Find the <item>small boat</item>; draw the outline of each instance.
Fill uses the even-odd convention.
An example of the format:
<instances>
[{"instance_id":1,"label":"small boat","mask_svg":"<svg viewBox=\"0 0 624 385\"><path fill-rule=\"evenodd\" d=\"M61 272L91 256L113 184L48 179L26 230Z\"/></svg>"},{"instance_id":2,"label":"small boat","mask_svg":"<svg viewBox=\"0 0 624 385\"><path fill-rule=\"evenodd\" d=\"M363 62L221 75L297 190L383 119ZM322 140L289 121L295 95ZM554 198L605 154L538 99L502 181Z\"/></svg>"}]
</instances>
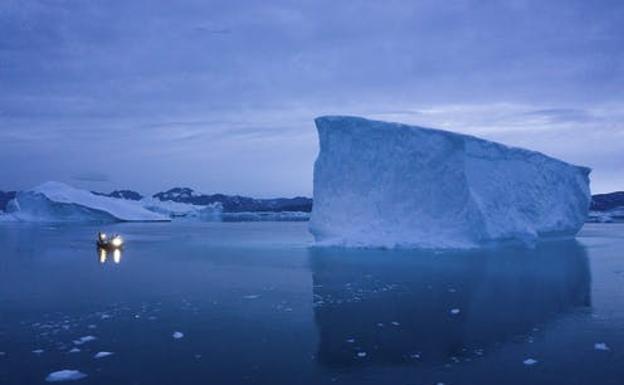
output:
<instances>
[{"instance_id":1,"label":"small boat","mask_svg":"<svg viewBox=\"0 0 624 385\"><path fill-rule=\"evenodd\" d=\"M122 249L124 244L122 237L116 234L109 239L106 233L100 232L99 231L96 243L98 247L104 249L109 250Z\"/></svg>"}]
</instances>

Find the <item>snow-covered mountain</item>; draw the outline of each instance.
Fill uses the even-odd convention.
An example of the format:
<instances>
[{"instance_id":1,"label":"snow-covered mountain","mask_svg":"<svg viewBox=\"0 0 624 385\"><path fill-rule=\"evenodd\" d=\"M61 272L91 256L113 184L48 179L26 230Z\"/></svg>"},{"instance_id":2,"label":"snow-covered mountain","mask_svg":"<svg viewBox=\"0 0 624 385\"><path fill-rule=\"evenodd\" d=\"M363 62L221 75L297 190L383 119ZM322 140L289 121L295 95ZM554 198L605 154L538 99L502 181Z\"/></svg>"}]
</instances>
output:
<instances>
[{"instance_id":1,"label":"snow-covered mountain","mask_svg":"<svg viewBox=\"0 0 624 385\"><path fill-rule=\"evenodd\" d=\"M91 191L93 194L103 196L122 199L138 201L144 198L141 194L135 191L129 190L116 190L110 193L103 193L95 191Z\"/></svg>"},{"instance_id":2,"label":"snow-covered mountain","mask_svg":"<svg viewBox=\"0 0 624 385\"><path fill-rule=\"evenodd\" d=\"M153 195L153 198L163 201L169 201L204 206L218 203L222 205L224 212L263 212L267 211L274 212L292 211L303 212L310 212L312 208L312 199L304 197L263 199L257 199L249 197L234 195L235 196L220 194L205 194L199 193L190 188L177 187Z\"/></svg>"}]
</instances>

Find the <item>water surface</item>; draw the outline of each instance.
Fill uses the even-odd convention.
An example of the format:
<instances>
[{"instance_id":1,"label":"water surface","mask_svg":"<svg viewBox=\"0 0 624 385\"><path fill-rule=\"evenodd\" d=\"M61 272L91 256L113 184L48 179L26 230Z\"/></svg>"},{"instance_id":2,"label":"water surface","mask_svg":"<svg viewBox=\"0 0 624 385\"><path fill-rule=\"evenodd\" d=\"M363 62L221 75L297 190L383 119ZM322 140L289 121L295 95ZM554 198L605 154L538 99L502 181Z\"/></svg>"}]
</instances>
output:
<instances>
[{"instance_id":1,"label":"water surface","mask_svg":"<svg viewBox=\"0 0 624 385\"><path fill-rule=\"evenodd\" d=\"M533 249L501 248L449 253L414 251L325 249L312 247L305 223L209 223L123 224L106 226L103 230L124 234L128 247L119 255L97 253L94 242L98 226L2 224L0 232L0 384L42 384L49 373L63 369L78 370L88 375L77 384L456 384L623 384L624 374L624 224L587 224L576 241L543 242ZM97 352L113 352L110 356L94 359ZM96 339L83 342L88 335Z\"/></svg>"}]
</instances>

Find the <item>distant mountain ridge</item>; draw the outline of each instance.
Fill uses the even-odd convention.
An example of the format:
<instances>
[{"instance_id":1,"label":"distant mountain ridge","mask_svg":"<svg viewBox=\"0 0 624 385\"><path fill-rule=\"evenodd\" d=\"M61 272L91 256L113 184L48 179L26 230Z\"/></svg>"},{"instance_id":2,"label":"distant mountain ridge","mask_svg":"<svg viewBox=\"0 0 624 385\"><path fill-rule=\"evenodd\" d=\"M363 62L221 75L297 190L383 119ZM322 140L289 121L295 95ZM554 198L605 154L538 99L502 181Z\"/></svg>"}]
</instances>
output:
<instances>
[{"instance_id":1,"label":"distant mountain ridge","mask_svg":"<svg viewBox=\"0 0 624 385\"><path fill-rule=\"evenodd\" d=\"M152 198L162 201L169 201L204 206L219 202L223 207L224 212L277 212L290 211L311 212L313 199L305 197L260 199L236 195L214 194L201 194L188 187L176 187L171 189L153 194ZM590 208L593 211L608 211L620 207L624 207L624 190L610 193L593 195ZM96 195L106 196L121 199L138 201L146 197L141 194L132 190L117 190L107 193L92 191ZM5 211L7 203L16 196L16 191L0 191L0 211Z\"/></svg>"},{"instance_id":2,"label":"distant mountain ridge","mask_svg":"<svg viewBox=\"0 0 624 385\"><path fill-rule=\"evenodd\" d=\"M203 206L219 203L223 208L223 212L237 213L244 212L281 212L288 211L311 212L312 206L312 199L305 197L260 199L236 195L232 196L223 194L205 194L199 193L192 189L187 187L177 187L151 195L153 198L162 201L167 201ZM94 194L104 196L138 201L145 197L139 193L131 190L116 190L110 193L93 192Z\"/></svg>"},{"instance_id":3,"label":"distant mountain ridge","mask_svg":"<svg viewBox=\"0 0 624 385\"><path fill-rule=\"evenodd\" d=\"M593 195L591 203L590 210L597 211L607 211L616 208L620 207L624 207L624 191L611 192L613 193L599 194Z\"/></svg>"},{"instance_id":4,"label":"distant mountain ridge","mask_svg":"<svg viewBox=\"0 0 624 385\"><path fill-rule=\"evenodd\" d=\"M90 191L95 195L111 197L121 199L131 200L138 201L145 197L139 193L132 190L116 190L110 193L103 193L95 191Z\"/></svg>"},{"instance_id":5,"label":"distant mountain ridge","mask_svg":"<svg viewBox=\"0 0 624 385\"><path fill-rule=\"evenodd\" d=\"M7 205L9 201L16 197L16 191L8 191L6 192L0 191L0 211L5 211Z\"/></svg>"},{"instance_id":6,"label":"distant mountain ridge","mask_svg":"<svg viewBox=\"0 0 624 385\"><path fill-rule=\"evenodd\" d=\"M206 194L196 193L193 189L189 188L176 187L153 195L153 198L163 201L169 201L204 206L216 203L220 203L223 207L223 212L264 212L268 211L275 212L290 211L311 212L312 206L312 199L305 197L261 199L235 195L233 196L221 194Z\"/></svg>"}]
</instances>

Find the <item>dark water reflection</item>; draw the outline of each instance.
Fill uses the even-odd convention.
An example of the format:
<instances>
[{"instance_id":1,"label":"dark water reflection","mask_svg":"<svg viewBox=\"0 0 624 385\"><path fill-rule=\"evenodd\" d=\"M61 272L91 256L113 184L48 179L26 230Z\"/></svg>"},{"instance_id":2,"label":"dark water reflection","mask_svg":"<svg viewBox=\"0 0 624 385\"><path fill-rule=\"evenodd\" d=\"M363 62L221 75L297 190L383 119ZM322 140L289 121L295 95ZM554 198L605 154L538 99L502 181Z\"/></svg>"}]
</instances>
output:
<instances>
[{"instance_id":1,"label":"dark water reflection","mask_svg":"<svg viewBox=\"0 0 624 385\"><path fill-rule=\"evenodd\" d=\"M419 363L434 365L486 354L490 348L528 333L574 308L591 306L590 269L585 249L575 241L542 243L534 249L507 248L465 252L443 253L403 251L312 249L310 258L313 275L314 311L319 333L318 359L321 364L330 367L349 367L367 365L397 365Z\"/></svg>"}]
</instances>

